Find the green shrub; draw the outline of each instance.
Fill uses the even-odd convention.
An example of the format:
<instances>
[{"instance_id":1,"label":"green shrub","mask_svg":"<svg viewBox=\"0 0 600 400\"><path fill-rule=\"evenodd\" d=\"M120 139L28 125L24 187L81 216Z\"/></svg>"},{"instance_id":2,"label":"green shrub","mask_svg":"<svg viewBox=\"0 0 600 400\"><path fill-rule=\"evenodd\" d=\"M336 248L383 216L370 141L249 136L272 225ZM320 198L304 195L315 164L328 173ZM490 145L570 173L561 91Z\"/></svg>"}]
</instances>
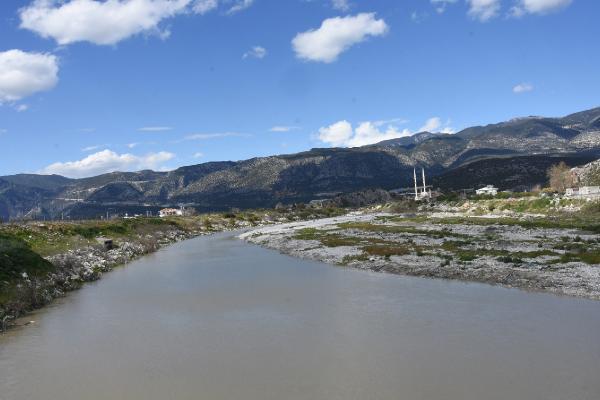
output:
<instances>
[{"instance_id":1,"label":"green shrub","mask_svg":"<svg viewBox=\"0 0 600 400\"><path fill-rule=\"evenodd\" d=\"M5 298L4 294L14 283L23 278L23 273L30 277L41 277L54 270L54 266L49 262L33 251L26 242L18 238L0 232L0 298Z\"/></svg>"}]
</instances>

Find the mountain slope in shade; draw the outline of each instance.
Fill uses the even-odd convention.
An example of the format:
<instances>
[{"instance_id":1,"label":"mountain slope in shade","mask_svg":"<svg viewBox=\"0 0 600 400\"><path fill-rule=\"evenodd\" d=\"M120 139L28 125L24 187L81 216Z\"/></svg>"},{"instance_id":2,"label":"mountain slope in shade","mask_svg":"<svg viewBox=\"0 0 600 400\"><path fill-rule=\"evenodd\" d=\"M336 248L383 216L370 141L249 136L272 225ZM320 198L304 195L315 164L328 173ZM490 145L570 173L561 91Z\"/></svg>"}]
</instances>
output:
<instances>
[{"instance_id":1,"label":"mountain slope in shade","mask_svg":"<svg viewBox=\"0 0 600 400\"><path fill-rule=\"evenodd\" d=\"M0 217L4 219L24 217L54 217L61 215L76 217L98 217L110 209L114 212L142 213L169 205L187 204L201 210L222 210L231 208L270 207L279 202L299 202L370 188L388 189L412 186L412 167L425 167L437 186L444 188L468 188L483 184L495 184L506 190L545 182L545 170L553 163L562 160L573 166L584 164L600 157L600 107L559 118L526 117L495 124L468 128L456 134L439 134L427 132L357 148L322 148L294 154L255 158L237 162L213 162L179 168L169 172L142 171L138 172L116 172L83 179L70 179L58 176L16 175L0 178Z\"/></svg>"}]
</instances>

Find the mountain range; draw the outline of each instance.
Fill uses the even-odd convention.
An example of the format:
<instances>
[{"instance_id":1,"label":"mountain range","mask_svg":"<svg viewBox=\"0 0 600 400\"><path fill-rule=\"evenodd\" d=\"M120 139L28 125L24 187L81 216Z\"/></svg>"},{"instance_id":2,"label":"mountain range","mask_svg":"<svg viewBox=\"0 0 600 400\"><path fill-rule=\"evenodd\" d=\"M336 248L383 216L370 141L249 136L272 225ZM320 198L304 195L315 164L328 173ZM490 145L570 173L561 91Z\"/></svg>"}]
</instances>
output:
<instances>
[{"instance_id":1,"label":"mountain range","mask_svg":"<svg viewBox=\"0 0 600 400\"><path fill-rule=\"evenodd\" d=\"M72 179L55 175L20 174L0 177L0 216L3 220L23 218L96 218L107 213L137 213L154 212L166 206L186 205L201 211L224 210L232 208L248 208L271 207L278 203L302 202L370 188L394 189L412 187L413 168L424 168L435 187L446 190L460 190L493 183L502 189L521 189L545 183L547 168L561 160L572 166L579 166L600 158L600 107L559 118L526 117L495 124L467 128L455 134L447 134L426 132L356 148L317 148L299 153L256 158L240 161L211 162L183 167L167 172L144 171L134 172L115 172L82 179Z\"/></svg>"}]
</instances>

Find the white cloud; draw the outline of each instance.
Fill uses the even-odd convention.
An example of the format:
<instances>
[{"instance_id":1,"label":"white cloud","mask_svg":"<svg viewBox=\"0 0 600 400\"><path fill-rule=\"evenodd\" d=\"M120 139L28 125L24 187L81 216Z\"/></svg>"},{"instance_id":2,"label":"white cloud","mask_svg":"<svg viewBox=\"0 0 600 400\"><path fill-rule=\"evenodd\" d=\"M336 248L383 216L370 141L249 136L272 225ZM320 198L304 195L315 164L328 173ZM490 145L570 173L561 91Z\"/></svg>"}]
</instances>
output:
<instances>
[{"instance_id":1,"label":"white cloud","mask_svg":"<svg viewBox=\"0 0 600 400\"><path fill-rule=\"evenodd\" d=\"M439 117L433 117L429 119L428 119L424 125L420 128L419 127L419 132L434 132L439 129L441 125L441 121Z\"/></svg>"},{"instance_id":2,"label":"white cloud","mask_svg":"<svg viewBox=\"0 0 600 400\"><path fill-rule=\"evenodd\" d=\"M126 146L130 149L132 149L138 146L141 143L135 142L131 142L133 143L128 143Z\"/></svg>"},{"instance_id":3,"label":"white cloud","mask_svg":"<svg viewBox=\"0 0 600 400\"><path fill-rule=\"evenodd\" d=\"M137 34L144 33L157 33L161 36L168 35L168 31L160 32L159 23L165 19L186 11L192 0L111 0L107 1L87 0L36 0L20 10L21 28L33 31L46 38L53 38L59 45L65 45L76 42L86 41L100 45L111 45Z\"/></svg>"},{"instance_id":4,"label":"white cloud","mask_svg":"<svg viewBox=\"0 0 600 400\"><path fill-rule=\"evenodd\" d=\"M254 0L238 0L227 12L227 14L233 14L244 10L250 7L254 2Z\"/></svg>"},{"instance_id":5,"label":"white cloud","mask_svg":"<svg viewBox=\"0 0 600 400\"><path fill-rule=\"evenodd\" d=\"M16 49L0 52L0 104L6 102L14 102L38 92L48 90L54 87L58 81L58 60L56 56L50 54L40 53L29 53Z\"/></svg>"},{"instance_id":6,"label":"white cloud","mask_svg":"<svg viewBox=\"0 0 600 400\"><path fill-rule=\"evenodd\" d=\"M457 2L457 0L430 0L430 1L435 8L436 12L440 14L444 12L445 12L446 8L449 4L453 4Z\"/></svg>"},{"instance_id":7,"label":"white cloud","mask_svg":"<svg viewBox=\"0 0 600 400\"><path fill-rule=\"evenodd\" d=\"M530 14L545 14L563 9L571 4L573 0L517 0L517 4L511 8L511 16L519 17L529 13Z\"/></svg>"},{"instance_id":8,"label":"white cloud","mask_svg":"<svg viewBox=\"0 0 600 400\"><path fill-rule=\"evenodd\" d=\"M354 129L348 121L343 120L326 127L319 128L318 138L323 142L333 146L354 147L362 146L379 142L385 140L408 136L412 134L408 129L399 130L391 125L382 130L372 122L362 122Z\"/></svg>"},{"instance_id":9,"label":"white cloud","mask_svg":"<svg viewBox=\"0 0 600 400\"><path fill-rule=\"evenodd\" d=\"M354 129L351 123L345 120L337 122L329 126L320 128L317 137L319 140L332 146L355 147L377 143L386 140L394 139L413 135L415 133L426 131L430 132L451 133L455 133L454 129L449 126L450 120L443 125L439 117L432 117L419 130L415 132L406 128L401 130L392 124L395 122L406 122L405 120L399 119L384 121L370 121L362 122Z\"/></svg>"},{"instance_id":10,"label":"white cloud","mask_svg":"<svg viewBox=\"0 0 600 400\"><path fill-rule=\"evenodd\" d=\"M143 132L158 132L169 131L173 129L172 127L164 126L150 126L146 127L138 128L138 131Z\"/></svg>"},{"instance_id":11,"label":"white cloud","mask_svg":"<svg viewBox=\"0 0 600 400\"><path fill-rule=\"evenodd\" d=\"M103 146L101 145L95 145L91 146L88 146L81 149L82 152L88 152L93 151L98 149Z\"/></svg>"},{"instance_id":12,"label":"white cloud","mask_svg":"<svg viewBox=\"0 0 600 400\"><path fill-rule=\"evenodd\" d=\"M23 112L28 110L29 109L29 105L25 104L20 104L15 106L15 110L18 112Z\"/></svg>"},{"instance_id":13,"label":"white cloud","mask_svg":"<svg viewBox=\"0 0 600 400\"><path fill-rule=\"evenodd\" d=\"M242 133L232 132L223 132L219 133L200 133L192 134L185 136L184 140L205 140L217 138L230 137L249 137L252 135Z\"/></svg>"},{"instance_id":14,"label":"white cloud","mask_svg":"<svg viewBox=\"0 0 600 400\"><path fill-rule=\"evenodd\" d=\"M198 152L194 153L193 157L196 158L200 158L204 157L204 154L201 152Z\"/></svg>"},{"instance_id":15,"label":"white cloud","mask_svg":"<svg viewBox=\"0 0 600 400\"><path fill-rule=\"evenodd\" d=\"M473 18L483 22L487 21L492 18L498 15L500 8L500 0L467 0L469 5L469 9L468 14Z\"/></svg>"},{"instance_id":16,"label":"white cloud","mask_svg":"<svg viewBox=\"0 0 600 400\"><path fill-rule=\"evenodd\" d=\"M532 84L528 83L521 83L513 87L513 92L518 94L532 91L534 88L534 86Z\"/></svg>"},{"instance_id":17,"label":"white cloud","mask_svg":"<svg viewBox=\"0 0 600 400\"><path fill-rule=\"evenodd\" d=\"M196 0L193 4L192 9L195 13L203 15L217 8L218 6L218 1L216 0Z\"/></svg>"},{"instance_id":18,"label":"white cloud","mask_svg":"<svg viewBox=\"0 0 600 400\"><path fill-rule=\"evenodd\" d=\"M324 20L319 28L315 30L310 30L296 35L292 42L293 47L297 57L305 60L329 63L334 62L342 52L346 51L352 46L365 40L370 36L380 36L385 34L389 28L383 19L376 19L374 13L362 13L355 16L337 17Z\"/></svg>"},{"instance_id":19,"label":"white cloud","mask_svg":"<svg viewBox=\"0 0 600 400\"><path fill-rule=\"evenodd\" d=\"M372 144L385 140L393 139L406 136L410 136L412 133L407 129L399 130L395 127L390 125L383 130L380 129L371 122L362 122L355 130L355 134L348 142L348 147L354 147Z\"/></svg>"},{"instance_id":20,"label":"white cloud","mask_svg":"<svg viewBox=\"0 0 600 400\"><path fill-rule=\"evenodd\" d=\"M119 154L109 150L105 150L92 154L78 161L58 162L52 164L39 171L44 174L58 174L68 177L77 178L93 176L105 173L119 171L133 171L147 169L164 169L163 163L175 157L174 154L167 152L150 153L144 156L138 156L130 154Z\"/></svg>"},{"instance_id":21,"label":"white cloud","mask_svg":"<svg viewBox=\"0 0 600 400\"><path fill-rule=\"evenodd\" d=\"M275 126L270 129L271 132L288 132L292 130L296 130L301 128L297 126Z\"/></svg>"},{"instance_id":22,"label":"white cloud","mask_svg":"<svg viewBox=\"0 0 600 400\"><path fill-rule=\"evenodd\" d=\"M350 8L349 0L331 0L332 6L335 9L341 11L348 11Z\"/></svg>"},{"instance_id":23,"label":"white cloud","mask_svg":"<svg viewBox=\"0 0 600 400\"><path fill-rule=\"evenodd\" d=\"M347 146L353 135L353 128L351 124L346 120L342 120L333 124L329 126L320 128L318 134L319 140L325 143L329 144L333 146Z\"/></svg>"},{"instance_id":24,"label":"white cloud","mask_svg":"<svg viewBox=\"0 0 600 400\"><path fill-rule=\"evenodd\" d=\"M243 54L243 59L246 59L250 57L260 59L264 58L267 54L267 50L263 47L259 46L253 46L252 49Z\"/></svg>"}]
</instances>

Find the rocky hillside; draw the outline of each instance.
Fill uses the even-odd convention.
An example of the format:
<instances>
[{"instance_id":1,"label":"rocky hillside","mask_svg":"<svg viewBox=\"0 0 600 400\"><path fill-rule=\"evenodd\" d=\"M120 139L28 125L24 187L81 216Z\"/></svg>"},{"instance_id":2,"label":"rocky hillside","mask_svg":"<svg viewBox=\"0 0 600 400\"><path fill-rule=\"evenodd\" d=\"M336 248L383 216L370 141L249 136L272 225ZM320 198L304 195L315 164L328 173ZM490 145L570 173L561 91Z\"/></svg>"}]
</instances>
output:
<instances>
[{"instance_id":1,"label":"rocky hillside","mask_svg":"<svg viewBox=\"0 0 600 400\"><path fill-rule=\"evenodd\" d=\"M580 167L576 168L572 171L577 178L576 180L579 185L584 186L600 186L600 159Z\"/></svg>"},{"instance_id":2,"label":"rocky hillside","mask_svg":"<svg viewBox=\"0 0 600 400\"><path fill-rule=\"evenodd\" d=\"M506 189L543 183L545 171L549 165L562 159L574 167L600 158L600 107L561 118L526 117L496 124L468 128L456 134L436 134L427 132L357 148L322 148L295 154L256 158L237 162L214 162L184 167L168 172L143 171L132 173L112 173L78 180L55 176L23 175L0 177L0 219L53 217L89 218L111 213L143 213L171 205L187 204L201 211L240 208L271 207L280 202L299 202L372 188L392 189L412 186L412 167L424 167L439 187L457 189L492 183Z\"/></svg>"}]
</instances>

